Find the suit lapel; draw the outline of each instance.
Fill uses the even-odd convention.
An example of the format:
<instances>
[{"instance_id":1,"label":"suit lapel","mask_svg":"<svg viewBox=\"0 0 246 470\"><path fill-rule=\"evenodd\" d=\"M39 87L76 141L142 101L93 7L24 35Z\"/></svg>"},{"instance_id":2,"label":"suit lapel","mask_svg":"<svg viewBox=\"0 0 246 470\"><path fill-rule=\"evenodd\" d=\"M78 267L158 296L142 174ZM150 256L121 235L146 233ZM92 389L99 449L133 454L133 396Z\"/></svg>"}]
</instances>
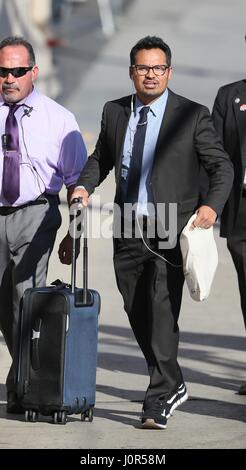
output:
<instances>
[{"instance_id":1,"label":"suit lapel","mask_svg":"<svg viewBox=\"0 0 246 470\"><path fill-rule=\"evenodd\" d=\"M241 85L241 86L238 87L238 90L233 98L233 107L237 124L240 142L241 154L241 155L243 163L244 165L246 161L246 83L244 80Z\"/></svg>"},{"instance_id":2,"label":"suit lapel","mask_svg":"<svg viewBox=\"0 0 246 470\"><path fill-rule=\"evenodd\" d=\"M160 129L159 135L157 140L155 156L154 165L161 155L163 159L163 155L169 146L169 142L172 141L173 137L175 134L175 129L177 129L177 111L180 106L178 98L170 89L168 93L168 98Z\"/></svg>"},{"instance_id":3,"label":"suit lapel","mask_svg":"<svg viewBox=\"0 0 246 470\"><path fill-rule=\"evenodd\" d=\"M116 158L115 162L116 176L116 181L118 181L118 178L119 180L122 161L123 152L123 148L126 130L130 116L131 112L130 105L130 100L129 102L129 106L126 105L126 106L122 108L121 112L119 113L116 128L116 140L115 144L116 148Z\"/></svg>"}]
</instances>

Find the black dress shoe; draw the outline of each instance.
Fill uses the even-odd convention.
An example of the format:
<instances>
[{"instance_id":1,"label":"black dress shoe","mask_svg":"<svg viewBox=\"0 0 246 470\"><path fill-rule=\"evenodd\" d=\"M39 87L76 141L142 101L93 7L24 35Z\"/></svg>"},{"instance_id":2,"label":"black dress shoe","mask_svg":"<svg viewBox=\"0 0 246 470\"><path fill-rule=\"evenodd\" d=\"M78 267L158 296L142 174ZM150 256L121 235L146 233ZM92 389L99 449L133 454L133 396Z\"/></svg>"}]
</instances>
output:
<instances>
[{"instance_id":1,"label":"black dress shoe","mask_svg":"<svg viewBox=\"0 0 246 470\"><path fill-rule=\"evenodd\" d=\"M246 383L245 383L241 385L239 389L239 392L237 392L241 395L246 395Z\"/></svg>"},{"instance_id":2,"label":"black dress shoe","mask_svg":"<svg viewBox=\"0 0 246 470\"><path fill-rule=\"evenodd\" d=\"M7 413L16 414L23 414L24 412L24 410L20 403L16 393L14 392L8 392L7 395Z\"/></svg>"}]
</instances>

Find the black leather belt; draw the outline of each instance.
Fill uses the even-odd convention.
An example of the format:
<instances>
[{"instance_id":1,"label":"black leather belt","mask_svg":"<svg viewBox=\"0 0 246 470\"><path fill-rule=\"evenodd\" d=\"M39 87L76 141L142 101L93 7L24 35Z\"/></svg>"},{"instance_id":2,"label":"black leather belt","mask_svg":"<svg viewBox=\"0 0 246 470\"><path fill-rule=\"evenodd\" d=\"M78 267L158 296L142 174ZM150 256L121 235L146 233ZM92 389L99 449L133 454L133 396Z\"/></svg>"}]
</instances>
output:
<instances>
[{"instance_id":1,"label":"black leather belt","mask_svg":"<svg viewBox=\"0 0 246 470\"><path fill-rule=\"evenodd\" d=\"M141 229L145 230L152 225L156 224L156 219L151 218L145 215L141 215L138 217L138 221ZM131 226L135 228L137 227L137 222L135 218L132 218L132 220L130 220L122 218L121 221L121 227L125 227L126 225L129 229Z\"/></svg>"},{"instance_id":2,"label":"black leather belt","mask_svg":"<svg viewBox=\"0 0 246 470\"><path fill-rule=\"evenodd\" d=\"M16 206L4 206L0 207L0 215L4 216L9 215L13 213L26 207L35 205L46 204L48 199L48 201L57 200L57 203L59 203L59 196L57 195L53 195L45 193L43 193L36 199L32 201L30 201L22 205Z\"/></svg>"}]
</instances>

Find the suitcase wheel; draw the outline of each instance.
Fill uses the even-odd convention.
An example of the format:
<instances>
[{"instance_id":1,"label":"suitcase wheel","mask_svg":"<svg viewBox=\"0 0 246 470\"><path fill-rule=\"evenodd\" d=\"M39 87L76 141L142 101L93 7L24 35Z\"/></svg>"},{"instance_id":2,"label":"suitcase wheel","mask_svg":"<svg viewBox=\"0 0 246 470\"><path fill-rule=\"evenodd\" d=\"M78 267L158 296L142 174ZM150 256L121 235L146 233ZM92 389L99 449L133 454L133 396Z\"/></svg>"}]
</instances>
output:
<instances>
[{"instance_id":1,"label":"suitcase wheel","mask_svg":"<svg viewBox=\"0 0 246 470\"><path fill-rule=\"evenodd\" d=\"M66 411L61 411L57 412L54 412L53 417L53 423L56 424L61 424L65 425L67 422L67 415Z\"/></svg>"},{"instance_id":2,"label":"suitcase wheel","mask_svg":"<svg viewBox=\"0 0 246 470\"><path fill-rule=\"evenodd\" d=\"M26 410L25 413L25 421L28 422L36 422L38 418L38 413L34 410L33 410L29 409L31 410Z\"/></svg>"},{"instance_id":3,"label":"suitcase wheel","mask_svg":"<svg viewBox=\"0 0 246 470\"><path fill-rule=\"evenodd\" d=\"M88 408L85 412L81 413L81 421L87 421L92 422L93 420L93 414L94 410L93 407Z\"/></svg>"}]
</instances>

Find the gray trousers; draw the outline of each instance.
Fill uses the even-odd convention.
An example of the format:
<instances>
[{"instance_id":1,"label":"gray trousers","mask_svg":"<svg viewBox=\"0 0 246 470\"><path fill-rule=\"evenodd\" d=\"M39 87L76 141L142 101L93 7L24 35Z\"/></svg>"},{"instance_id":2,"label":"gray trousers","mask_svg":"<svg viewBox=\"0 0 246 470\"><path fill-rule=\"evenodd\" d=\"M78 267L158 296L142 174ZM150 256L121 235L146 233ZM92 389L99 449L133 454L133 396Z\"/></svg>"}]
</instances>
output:
<instances>
[{"instance_id":1,"label":"gray trousers","mask_svg":"<svg viewBox=\"0 0 246 470\"><path fill-rule=\"evenodd\" d=\"M54 245L57 231L61 224L61 216L59 211L57 198L52 197L42 204L29 206L18 210L11 214L7 215L0 215L0 327L13 361L6 382L8 392L15 390L17 362L18 332L20 308L20 302L24 292L27 288L45 286L48 267L48 261Z\"/></svg>"}]
</instances>

